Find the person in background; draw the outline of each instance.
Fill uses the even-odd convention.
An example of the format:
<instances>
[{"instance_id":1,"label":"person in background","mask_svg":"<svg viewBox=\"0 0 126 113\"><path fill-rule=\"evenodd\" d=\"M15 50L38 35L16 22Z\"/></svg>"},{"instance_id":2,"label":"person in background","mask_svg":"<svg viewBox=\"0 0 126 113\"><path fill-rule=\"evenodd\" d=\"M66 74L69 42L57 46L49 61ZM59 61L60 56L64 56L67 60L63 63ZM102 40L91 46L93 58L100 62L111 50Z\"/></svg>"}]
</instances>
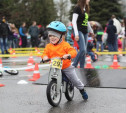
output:
<instances>
[{"instance_id":1,"label":"person in background","mask_svg":"<svg viewBox=\"0 0 126 113\"><path fill-rule=\"evenodd\" d=\"M32 47L38 47L38 42L39 30L36 24L36 21L33 21L32 24L29 29L29 33L31 36L31 43Z\"/></svg>"},{"instance_id":2,"label":"person in background","mask_svg":"<svg viewBox=\"0 0 126 113\"><path fill-rule=\"evenodd\" d=\"M74 60L73 66L76 67L77 67L77 66L80 61L80 68L84 68L85 62L85 58L87 51L87 44L88 40L87 42L88 34L88 23L89 25L88 20L89 8L89 4L90 0L78 0L77 3L77 4L74 9L73 12L72 22L75 35L75 39L78 43L79 47L79 52L77 54L76 58Z\"/></svg>"},{"instance_id":3,"label":"person in background","mask_svg":"<svg viewBox=\"0 0 126 113\"><path fill-rule=\"evenodd\" d=\"M0 40L1 50L2 54L9 54L8 49L8 36L10 31L7 23L6 24L6 19L4 18L3 17L0 25Z\"/></svg>"},{"instance_id":4,"label":"person in background","mask_svg":"<svg viewBox=\"0 0 126 113\"><path fill-rule=\"evenodd\" d=\"M73 45L73 41L71 37L72 31L73 33L72 26L73 25L68 25L67 30L66 39L65 39L72 47Z\"/></svg>"},{"instance_id":5,"label":"person in background","mask_svg":"<svg viewBox=\"0 0 126 113\"><path fill-rule=\"evenodd\" d=\"M17 48L18 46L19 38L19 34L18 30L15 25L15 24L10 23L9 26L10 30L9 37L9 45L10 47L8 48Z\"/></svg>"},{"instance_id":6,"label":"person in background","mask_svg":"<svg viewBox=\"0 0 126 113\"><path fill-rule=\"evenodd\" d=\"M118 35L118 50L121 51L122 49L122 35Z\"/></svg>"},{"instance_id":7,"label":"person in background","mask_svg":"<svg viewBox=\"0 0 126 113\"><path fill-rule=\"evenodd\" d=\"M101 46L101 52L103 52L104 46L103 47L102 37L104 33L102 29L100 28L97 29L96 38L96 51L99 52L99 46Z\"/></svg>"},{"instance_id":8,"label":"person in background","mask_svg":"<svg viewBox=\"0 0 126 113\"><path fill-rule=\"evenodd\" d=\"M126 51L126 17L124 17L122 25L122 33L121 31L122 37L123 49L123 51ZM123 55L125 55L124 53Z\"/></svg>"},{"instance_id":9,"label":"person in background","mask_svg":"<svg viewBox=\"0 0 126 113\"><path fill-rule=\"evenodd\" d=\"M118 51L118 36L120 33L122 29L121 24L118 19L117 20L115 15L112 15L111 18L113 20L113 24L116 28L116 33L115 38L114 42L115 40L114 45L115 50L113 51Z\"/></svg>"},{"instance_id":10,"label":"person in background","mask_svg":"<svg viewBox=\"0 0 126 113\"><path fill-rule=\"evenodd\" d=\"M112 51L116 51L117 50L115 46L116 40L115 42L116 38L116 32L117 32L116 28L113 24L113 20L111 19L110 19L107 27L107 31L106 31L108 35L107 42L108 46L108 50L111 52Z\"/></svg>"},{"instance_id":11,"label":"person in background","mask_svg":"<svg viewBox=\"0 0 126 113\"><path fill-rule=\"evenodd\" d=\"M24 21L19 29L19 33L21 38L22 45L20 45L24 48L27 47L27 37L26 32L27 34L26 23Z\"/></svg>"},{"instance_id":12,"label":"person in background","mask_svg":"<svg viewBox=\"0 0 126 113\"><path fill-rule=\"evenodd\" d=\"M88 42L87 49L87 53L90 57L91 55L91 58L93 62L97 61L96 57L95 59L95 54L93 50L94 44L93 43L93 39L90 35L89 33Z\"/></svg>"}]
</instances>

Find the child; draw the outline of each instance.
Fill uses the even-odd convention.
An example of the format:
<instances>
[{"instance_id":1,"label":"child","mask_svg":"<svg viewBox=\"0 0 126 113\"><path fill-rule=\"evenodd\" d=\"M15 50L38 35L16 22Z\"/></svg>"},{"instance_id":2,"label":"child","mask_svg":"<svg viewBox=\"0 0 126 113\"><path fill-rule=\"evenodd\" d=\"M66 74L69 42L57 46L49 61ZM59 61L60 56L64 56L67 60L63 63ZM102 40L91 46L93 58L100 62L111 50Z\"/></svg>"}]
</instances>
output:
<instances>
[{"instance_id":1,"label":"child","mask_svg":"<svg viewBox=\"0 0 126 113\"><path fill-rule=\"evenodd\" d=\"M87 54L90 55L93 62L97 61L96 57L95 59L95 54L92 49L93 49L94 45L93 46L93 41L92 37L88 37L88 41L87 50Z\"/></svg>"},{"instance_id":2,"label":"child","mask_svg":"<svg viewBox=\"0 0 126 113\"><path fill-rule=\"evenodd\" d=\"M66 59L68 58L69 55L71 58L75 58L76 54L77 54L75 49L74 48L70 46L71 45L63 40L63 39L65 35L66 29L65 25L62 23L58 21L54 21L52 22L51 22L47 28L48 30L48 34L50 42L45 48L43 53L42 58L44 60L46 60L50 58L58 57L62 57L64 58L63 63L62 70L64 74L65 72L65 74L74 85L76 87L80 90L80 92L82 95L83 99L87 100L88 98L88 96L85 90L84 89L84 85L80 80L77 75L75 71L75 69L71 64L71 60Z\"/></svg>"},{"instance_id":3,"label":"child","mask_svg":"<svg viewBox=\"0 0 126 113\"><path fill-rule=\"evenodd\" d=\"M70 24L67 28L67 31L66 40L72 47L73 45L73 40L71 38L72 30L72 26Z\"/></svg>"},{"instance_id":4,"label":"child","mask_svg":"<svg viewBox=\"0 0 126 113\"><path fill-rule=\"evenodd\" d=\"M101 47L101 52L103 52L104 47L103 46L102 37L104 32L103 32L101 28L98 28L96 36L96 41L97 39L96 44L96 49L98 53L99 51L99 44Z\"/></svg>"}]
</instances>

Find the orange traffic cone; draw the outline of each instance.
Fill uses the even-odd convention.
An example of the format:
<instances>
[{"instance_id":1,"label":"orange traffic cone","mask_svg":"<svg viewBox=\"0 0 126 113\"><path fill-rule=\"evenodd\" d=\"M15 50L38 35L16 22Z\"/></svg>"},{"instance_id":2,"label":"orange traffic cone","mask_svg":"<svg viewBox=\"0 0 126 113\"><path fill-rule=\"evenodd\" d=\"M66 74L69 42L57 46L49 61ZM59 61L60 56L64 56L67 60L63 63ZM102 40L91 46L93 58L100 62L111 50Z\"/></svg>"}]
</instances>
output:
<instances>
[{"instance_id":1,"label":"orange traffic cone","mask_svg":"<svg viewBox=\"0 0 126 113\"><path fill-rule=\"evenodd\" d=\"M0 68L2 68L2 59L0 57ZM0 87L6 86L4 84L0 84Z\"/></svg>"},{"instance_id":2,"label":"orange traffic cone","mask_svg":"<svg viewBox=\"0 0 126 113\"><path fill-rule=\"evenodd\" d=\"M29 79L29 81L35 81L40 78L39 67L38 68L38 63L36 63L35 66L33 74L33 78Z\"/></svg>"},{"instance_id":3,"label":"orange traffic cone","mask_svg":"<svg viewBox=\"0 0 126 113\"><path fill-rule=\"evenodd\" d=\"M109 67L112 67L113 69L117 69L121 66L119 65L118 64L117 59L117 55L114 55L113 64Z\"/></svg>"},{"instance_id":4,"label":"orange traffic cone","mask_svg":"<svg viewBox=\"0 0 126 113\"><path fill-rule=\"evenodd\" d=\"M39 48L37 51L38 56L37 54L37 57L41 57L42 55L40 52Z\"/></svg>"},{"instance_id":5,"label":"orange traffic cone","mask_svg":"<svg viewBox=\"0 0 126 113\"><path fill-rule=\"evenodd\" d=\"M94 69L94 68L91 64L91 60L90 56L87 56L86 65L84 68L89 69L89 68Z\"/></svg>"},{"instance_id":6,"label":"orange traffic cone","mask_svg":"<svg viewBox=\"0 0 126 113\"><path fill-rule=\"evenodd\" d=\"M16 58L15 51L14 49L12 53L12 58Z\"/></svg>"},{"instance_id":7,"label":"orange traffic cone","mask_svg":"<svg viewBox=\"0 0 126 113\"><path fill-rule=\"evenodd\" d=\"M0 87L6 86L4 84L0 84Z\"/></svg>"},{"instance_id":8,"label":"orange traffic cone","mask_svg":"<svg viewBox=\"0 0 126 113\"><path fill-rule=\"evenodd\" d=\"M119 55L119 56L123 56L122 53L122 49L120 48L118 49Z\"/></svg>"},{"instance_id":9,"label":"orange traffic cone","mask_svg":"<svg viewBox=\"0 0 126 113\"><path fill-rule=\"evenodd\" d=\"M0 68L2 68L2 59L0 57Z\"/></svg>"},{"instance_id":10,"label":"orange traffic cone","mask_svg":"<svg viewBox=\"0 0 126 113\"><path fill-rule=\"evenodd\" d=\"M38 50L36 46L35 49L36 53Z\"/></svg>"},{"instance_id":11,"label":"orange traffic cone","mask_svg":"<svg viewBox=\"0 0 126 113\"><path fill-rule=\"evenodd\" d=\"M32 66L33 66L34 60L32 56L30 56L28 60L27 67L29 68L24 71L33 71L34 70Z\"/></svg>"},{"instance_id":12,"label":"orange traffic cone","mask_svg":"<svg viewBox=\"0 0 126 113\"><path fill-rule=\"evenodd\" d=\"M29 58L33 64L35 62L33 58L32 53L31 53Z\"/></svg>"},{"instance_id":13,"label":"orange traffic cone","mask_svg":"<svg viewBox=\"0 0 126 113\"><path fill-rule=\"evenodd\" d=\"M13 52L12 48L9 49L10 54L14 53Z\"/></svg>"}]
</instances>

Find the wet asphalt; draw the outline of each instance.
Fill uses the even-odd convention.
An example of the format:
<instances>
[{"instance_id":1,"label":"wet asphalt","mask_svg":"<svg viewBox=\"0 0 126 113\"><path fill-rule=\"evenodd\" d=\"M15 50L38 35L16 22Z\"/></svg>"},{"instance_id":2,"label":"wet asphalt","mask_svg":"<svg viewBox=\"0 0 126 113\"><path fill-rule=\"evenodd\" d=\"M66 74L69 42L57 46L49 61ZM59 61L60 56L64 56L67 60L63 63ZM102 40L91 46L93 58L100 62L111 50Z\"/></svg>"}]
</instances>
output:
<instances>
[{"instance_id":1,"label":"wet asphalt","mask_svg":"<svg viewBox=\"0 0 126 113\"><path fill-rule=\"evenodd\" d=\"M2 77L0 77L0 84L4 84L5 86L4 87L0 87L0 113L125 113L126 111L126 97L125 99L126 91L125 89L126 87L125 80L126 82L125 73L125 69L111 70L113 69L98 69L99 76L98 76L100 80L101 81L99 86L93 86L87 85L85 88L90 98L86 101L83 100L78 90L75 87L75 93L73 101L69 102L68 102L65 97L63 93L62 98L60 105L57 107L52 107L48 102L46 96L46 89L47 85L35 85L33 81L29 81L29 79L33 76L33 72L34 71L28 72L24 70L19 70L19 74L17 75L10 75L4 72ZM27 63L28 57L18 57L20 58L16 58L2 59L3 65L4 66L8 66L14 68L16 68L27 67ZM105 57L100 57L100 60L97 62L91 64L94 66L105 65L110 65L112 64L112 60L111 56L103 56ZM43 80L46 73L47 73L49 68L45 67L46 68L39 68L40 75ZM123 67L126 67L126 58L121 56L119 64ZM18 82L22 80L23 80L28 83L26 84L18 84ZM36 62L39 62L41 59L37 57L33 57ZM122 77L119 76L122 75ZM124 77L123 79L121 78Z\"/></svg>"}]
</instances>

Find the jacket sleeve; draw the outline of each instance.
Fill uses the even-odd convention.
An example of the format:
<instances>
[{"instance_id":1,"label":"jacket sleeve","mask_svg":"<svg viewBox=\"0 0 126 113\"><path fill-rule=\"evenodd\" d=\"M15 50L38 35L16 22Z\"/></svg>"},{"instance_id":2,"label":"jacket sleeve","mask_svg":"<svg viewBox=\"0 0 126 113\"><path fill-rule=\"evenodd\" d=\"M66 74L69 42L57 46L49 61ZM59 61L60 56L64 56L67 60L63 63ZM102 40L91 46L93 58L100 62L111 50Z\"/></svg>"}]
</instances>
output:
<instances>
[{"instance_id":1,"label":"jacket sleeve","mask_svg":"<svg viewBox=\"0 0 126 113\"><path fill-rule=\"evenodd\" d=\"M19 33L21 36L25 36L25 35L22 31L22 27L19 28Z\"/></svg>"},{"instance_id":2,"label":"jacket sleeve","mask_svg":"<svg viewBox=\"0 0 126 113\"><path fill-rule=\"evenodd\" d=\"M70 45L68 42L64 48L66 52L66 53L71 55L71 58L75 58L77 54L77 51L71 46Z\"/></svg>"},{"instance_id":3,"label":"jacket sleeve","mask_svg":"<svg viewBox=\"0 0 126 113\"><path fill-rule=\"evenodd\" d=\"M45 48L41 58L45 57L43 56L48 56L49 58L49 51L48 44Z\"/></svg>"}]
</instances>

